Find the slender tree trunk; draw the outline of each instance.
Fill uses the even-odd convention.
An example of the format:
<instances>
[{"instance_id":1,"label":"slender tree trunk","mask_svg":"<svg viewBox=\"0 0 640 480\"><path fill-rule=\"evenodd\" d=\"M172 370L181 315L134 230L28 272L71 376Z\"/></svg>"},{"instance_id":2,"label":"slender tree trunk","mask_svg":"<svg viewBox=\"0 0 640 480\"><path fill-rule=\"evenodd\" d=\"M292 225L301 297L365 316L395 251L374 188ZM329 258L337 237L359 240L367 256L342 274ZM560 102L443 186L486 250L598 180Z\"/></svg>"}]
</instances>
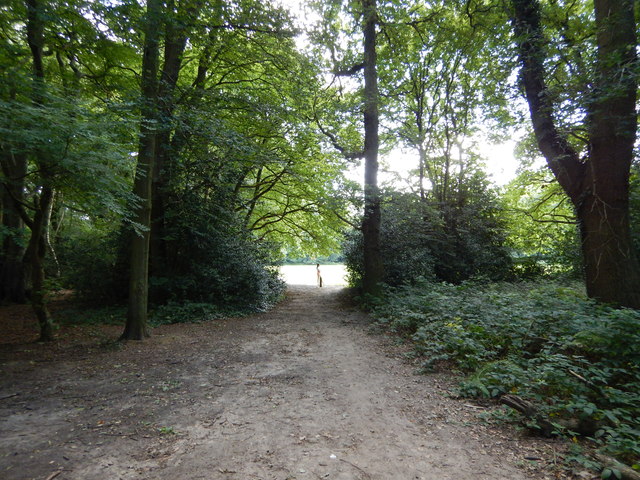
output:
<instances>
[{"instance_id":1,"label":"slender tree trunk","mask_svg":"<svg viewBox=\"0 0 640 480\"><path fill-rule=\"evenodd\" d=\"M383 278L383 265L381 257L380 244L381 202L377 179L379 142L378 129L379 124L378 109L378 96L376 38L377 11L376 6L376 0L362 0L363 12L364 58L364 129L365 133L364 144L365 170L364 195L364 215L362 224L364 267L363 289L365 293L376 294L380 292L380 283Z\"/></svg>"},{"instance_id":2,"label":"slender tree trunk","mask_svg":"<svg viewBox=\"0 0 640 480\"><path fill-rule=\"evenodd\" d=\"M46 230L48 229L49 213L54 195L53 189L49 186L45 185L42 189L39 200L39 204L33 219L31 236L28 248L28 256L30 260L32 290L31 293L31 303L39 323L40 333L40 341L50 341L54 339L53 330L53 322L46 303L45 265L44 263L47 249L46 240Z\"/></svg>"},{"instance_id":3,"label":"slender tree trunk","mask_svg":"<svg viewBox=\"0 0 640 480\"><path fill-rule=\"evenodd\" d=\"M419 191L421 203L425 204L426 200L426 194L424 182L425 182L425 174L426 156L426 152L423 143L422 138L418 146L419 160Z\"/></svg>"},{"instance_id":4,"label":"slender tree trunk","mask_svg":"<svg viewBox=\"0 0 640 480\"><path fill-rule=\"evenodd\" d=\"M640 308L640 266L632 246L629 215L629 175L636 133L636 45L634 7L634 0L595 0L595 9L598 55L594 81L595 89L588 113L589 141L589 159L584 163L578 154L556 128L553 117L553 105L545 83L543 61L545 39L542 31L539 2L535 0L511 0L514 11L513 25L522 65L522 76L535 134L540 148L556 178L573 203L580 227L585 278L588 295L601 301L633 308Z\"/></svg>"},{"instance_id":5,"label":"slender tree trunk","mask_svg":"<svg viewBox=\"0 0 640 480\"><path fill-rule=\"evenodd\" d=\"M143 230L135 233L131 236L129 294L127 319L121 340L140 340L149 336L148 323L148 290L149 248L151 221L152 193L152 176L156 151L156 139L155 130L158 117L157 110L159 47L160 18L162 6L162 0L147 0L147 15L145 27L145 41L142 66L141 93L143 106L140 127L140 143L133 191L139 202L136 206L134 220Z\"/></svg>"},{"instance_id":6,"label":"slender tree trunk","mask_svg":"<svg viewBox=\"0 0 640 480\"><path fill-rule=\"evenodd\" d=\"M48 226L45 239L47 250L51 257L55 266L55 277L60 278L62 274L62 269L56 250L56 242L63 217L64 219L63 200L62 202L63 196L60 191L54 191L54 197L49 209L47 222Z\"/></svg>"}]
</instances>

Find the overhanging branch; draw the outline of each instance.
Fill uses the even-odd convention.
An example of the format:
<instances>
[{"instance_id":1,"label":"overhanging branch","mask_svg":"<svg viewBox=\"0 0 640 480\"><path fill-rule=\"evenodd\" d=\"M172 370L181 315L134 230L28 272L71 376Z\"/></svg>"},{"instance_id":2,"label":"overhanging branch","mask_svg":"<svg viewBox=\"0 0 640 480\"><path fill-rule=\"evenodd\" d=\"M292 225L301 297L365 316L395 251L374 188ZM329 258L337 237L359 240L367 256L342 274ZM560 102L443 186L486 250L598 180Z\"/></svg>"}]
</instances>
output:
<instances>
[{"instance_id":1,"label":"overhanging branch","mask_svg":"<svg viewBox=\"0 0 640 480\"><path fill-rule=\"evenodd\" d=\"M339 151L342 156L347 159L351 160L364 158L364 151L351 152L341 145L336 136L331 132L325 129L322 125L315 109L315 104L314 107L314 120L322 134L327 138L335 149Z\"/></svg>"}]
</instances>

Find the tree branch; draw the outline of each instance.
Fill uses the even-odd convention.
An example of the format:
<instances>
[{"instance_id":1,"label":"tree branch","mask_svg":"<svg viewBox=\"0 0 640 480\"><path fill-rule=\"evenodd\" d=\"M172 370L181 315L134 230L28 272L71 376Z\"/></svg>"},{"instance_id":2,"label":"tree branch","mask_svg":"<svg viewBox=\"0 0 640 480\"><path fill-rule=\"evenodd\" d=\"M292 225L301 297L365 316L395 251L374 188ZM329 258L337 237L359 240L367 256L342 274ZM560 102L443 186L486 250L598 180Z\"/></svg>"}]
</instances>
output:
<instances>
[{"instance_id":1,"label":"tree branch","mask_svg":"<svg viewBox=\"0 0 640 480\"><path fill-rule=\"evenodd\" d=\"M538 145L555 177L576 205L580 201L581 184L586 172L586 165L580 161L579 155L557 129L553 115L553 104L545 80L545 71L543 62L545 39L541 23L540 7L538 1L522 0L511 0L514 12L512 22L521 65L522 63L521 76Z\"/></svg>"},{"instance_id":2,"label":"tree branch","mask_svg":"<svg viewBox=\"0 0 640 480\"><path fill-rule=\"evenodd\" d=\"M360 71L364 70L364 63L360 63L360 64L353 65L353 66L347 69L343 70L336 70L332 73L336 76L353 76Z\"/></svg>"},{"instance_id":3,"label":"tree branch","mask_svg":"<svg viewBox=\"0 0 640 480\"><path fill-rule=\"evenodd\" d=\"M362 228L361 224L352 222L347 219L337 212L333 211L337 218L351 227L356 230L361 230Z\"/></svg>"},{"instance_id":4,"label":"tree branch","mask_svg":"<svg viewBox=\"0 0 640 480\"><path fill-rule=\"evenodd\" d=\"M337 137L332 133L325 129L320 122L314 104L314 120L316 124L321 132L330 142L335 149L339 151L344 158L352 160L356 159L360 159L364 158L364 151L350 152L340 144Z\"/></svg>"}]
</instances>

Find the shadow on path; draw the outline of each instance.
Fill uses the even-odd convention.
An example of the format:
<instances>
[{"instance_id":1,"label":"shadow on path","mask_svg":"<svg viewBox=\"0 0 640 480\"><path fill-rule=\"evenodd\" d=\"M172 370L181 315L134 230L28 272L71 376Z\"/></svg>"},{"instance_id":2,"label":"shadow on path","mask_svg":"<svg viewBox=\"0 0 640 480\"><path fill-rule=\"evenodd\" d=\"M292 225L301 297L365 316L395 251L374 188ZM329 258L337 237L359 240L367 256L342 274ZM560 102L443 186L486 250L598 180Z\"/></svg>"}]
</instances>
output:
<instances>
[{"instance_id":1,"label":"shadow on path","mask_svg":"<svg viewBox=\"0 0 640 480\"><path fill-rule=\"evenodd\" d=\"M122 349L35 365L25 361L4 362L0 396L0 477L7 479L42 478L59 471L57 479L292 479L456 479L525 479L524 473L515 467L514 446L501 450L508 440L491 435L463 405L445 397L449 383L441 376L417 376L385 336L370 335L368 317L348 304L345 288L335 287L290 286L286 299L270 312L243 318L197 324L172 325L156 329L149 342L130 342Z\"/></svg>"}]
</instances>

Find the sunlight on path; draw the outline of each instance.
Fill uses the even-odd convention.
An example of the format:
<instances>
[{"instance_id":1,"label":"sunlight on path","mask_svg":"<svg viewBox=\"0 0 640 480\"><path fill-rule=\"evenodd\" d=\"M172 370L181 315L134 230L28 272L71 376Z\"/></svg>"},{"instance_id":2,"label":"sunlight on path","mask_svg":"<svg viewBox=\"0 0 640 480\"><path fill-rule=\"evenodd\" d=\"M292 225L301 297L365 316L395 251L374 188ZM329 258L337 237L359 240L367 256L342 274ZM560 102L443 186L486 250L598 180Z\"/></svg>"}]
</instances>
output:
<instances>
[{"instance_id":1,"label":"sunlight on path","mask_svg":"<svg viewBox=\"0 0 640 480\"><path fill-rule=\"evenodd\" d=\"M316 269L315 265L285 265L280 268L281 275L287 284L292 285L316 285ZM344 265L320 265L321 274L323 278L323 284L326 286L346 286L346 282L345 277L347 272Z\"/></svg>"}]
</instances>

